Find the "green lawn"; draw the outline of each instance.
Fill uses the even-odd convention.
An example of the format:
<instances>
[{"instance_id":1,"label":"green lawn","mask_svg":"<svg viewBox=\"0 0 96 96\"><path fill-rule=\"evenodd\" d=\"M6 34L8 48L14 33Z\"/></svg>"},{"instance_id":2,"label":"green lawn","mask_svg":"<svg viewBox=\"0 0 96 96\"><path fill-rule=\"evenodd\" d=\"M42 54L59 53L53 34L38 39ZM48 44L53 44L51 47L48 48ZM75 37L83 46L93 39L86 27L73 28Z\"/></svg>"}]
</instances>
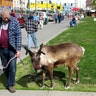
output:
<instances>
[{"instance_id":1,"label":"green lawn","mask_svg":"<svg viewBox=\"0 0 96 96\"><path fill-rule=\"evenodd\" d=\"M60 43L69 42L73 42L78 44L84 47L85 49L85 53L84 57L83 57L78 65L80 68L80 74L79 79L80 77L80 83L76 85L75 85L72 80L70 89L66 90L64 87L69 75L68 76L68 71L66 66L62 67L62 66L59 67L54 69L54 79L53 84L54 82L54 88L53 90L71 91L79 91L96 92L96 20L94 23L93 18L89 17L88 17L86 18L85 18L81 21L80 22L76 27L72 27L67 30L63 32L59 35L48 42L47 45L60 44ZM31 63L29 55L28 57L23 60L23 61L25 64L25 66L23 66L20 62L17 66L16 83L15 88L17 89L21 89L26 90L24 89L31 90L40 90L40 86L42 81L42 77L41 74L36 75ZM4 89L3 83L5 83L6 79L4 75L3 74L0 78L0 89ZM46 88L42 89L45 90L50 90L49 87L50 82L47 76L46 81ZM75 78L75 74L74 73L73 79Z\"/></svg>"}]
</instances>

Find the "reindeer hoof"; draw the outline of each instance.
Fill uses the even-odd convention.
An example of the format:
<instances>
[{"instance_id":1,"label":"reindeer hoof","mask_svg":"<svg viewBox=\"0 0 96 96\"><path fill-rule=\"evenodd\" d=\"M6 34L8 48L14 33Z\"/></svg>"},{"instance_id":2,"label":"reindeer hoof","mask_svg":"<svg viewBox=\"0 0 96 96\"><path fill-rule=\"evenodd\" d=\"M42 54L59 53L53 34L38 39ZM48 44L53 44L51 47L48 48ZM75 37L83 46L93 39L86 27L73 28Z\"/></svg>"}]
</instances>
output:
<instances>
[{"instance_id":1,"label":"reindeer hoof","mask_svg":"<svg viewBox=\"0 0 96 96\"><path fill-rule=\"evenodd\" d=\"M71 87L69 86L65 86L65 89L69 89Z\"/></svg>"},{"instance_id":2,"label":"reindeer hoof","mask_svg":"<svg viewBox=\"0 0 96 96\"><path fill-rule=\"evenodd\" d=\"M43 86L39 89L44 89L45 86Z\"/></svg>"},{"instance_id":3,"label":"reindeer hoof","mask_svg":"<svg viewBox=\"0 0 96 96\"><path fill-rule=\"evenodd\" d=\"M80 83L79 82L79 80L74 83L76 84Z\"/></svg>"},{"instance_id":4,"label":"reindeer hoof","mask_svg":"<svg viewBox=\"0 0 96 96\"><path fill-rule=\"evenodd\" d=\"M51 90L55 87L51 87L48 89L52 89Z\"/></svg>"}]
</instances>

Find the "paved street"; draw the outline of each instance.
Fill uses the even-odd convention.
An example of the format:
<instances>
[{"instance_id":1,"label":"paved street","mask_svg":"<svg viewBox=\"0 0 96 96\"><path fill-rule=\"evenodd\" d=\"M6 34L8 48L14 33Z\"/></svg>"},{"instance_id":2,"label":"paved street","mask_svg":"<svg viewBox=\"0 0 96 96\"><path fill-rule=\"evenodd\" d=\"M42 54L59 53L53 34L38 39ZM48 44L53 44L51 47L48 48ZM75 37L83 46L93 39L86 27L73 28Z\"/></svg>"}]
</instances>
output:
<instances>
[{"instance_id":1,"label":"paved street","mask_svg":"<svg viewBox=\"0 0 96 96\"><path fill-rule=\"evenodd\" d=\"M15 93L11 93L7 90L0 90L0 96L96 96L96 93L94 92L71 92L61 91L57 91L45 90L47 91L43 90L36 90L38 91L34 90L29 90L25 89L27 90L16 90L16 91ZM37 34L37 36L39 43L39 44L44 43L44 44L54 37L59 34L63 31L67 29L69 24L69 20L67 19L64 20L64 21L59 24L58 23L56 24L52 22L47 24L48 25L44 25L44 27L41 31L40 28ZM23 35L22 41L23 39L22 45L27 45L27 37L26 32L23 28L22 30L22 37ZM25 51L22 47L21 54L21 59L25 58L26 57L25 52ZM19 58L18 61L19 63Z\"/></svg>"}]
</instances>

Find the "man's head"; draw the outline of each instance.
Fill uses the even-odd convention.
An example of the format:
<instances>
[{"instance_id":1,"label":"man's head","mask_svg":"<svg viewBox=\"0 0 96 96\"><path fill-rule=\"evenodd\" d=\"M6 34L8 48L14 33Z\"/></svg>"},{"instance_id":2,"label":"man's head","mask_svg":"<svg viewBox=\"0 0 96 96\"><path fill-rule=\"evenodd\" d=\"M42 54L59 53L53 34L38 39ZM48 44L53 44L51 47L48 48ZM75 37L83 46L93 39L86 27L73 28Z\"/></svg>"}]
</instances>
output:
<instances>
[{"instance_id":1,"label":"man's head","mask_svg":"<svg viewBox=\"0 0 96 96\"><path fill-rule=\"evenodd\" d=\"M8 8L3 8L1 12L2 20L5 22L9 22L10 18L10 16L11 10Z\"/></svg>"}]
</instances>

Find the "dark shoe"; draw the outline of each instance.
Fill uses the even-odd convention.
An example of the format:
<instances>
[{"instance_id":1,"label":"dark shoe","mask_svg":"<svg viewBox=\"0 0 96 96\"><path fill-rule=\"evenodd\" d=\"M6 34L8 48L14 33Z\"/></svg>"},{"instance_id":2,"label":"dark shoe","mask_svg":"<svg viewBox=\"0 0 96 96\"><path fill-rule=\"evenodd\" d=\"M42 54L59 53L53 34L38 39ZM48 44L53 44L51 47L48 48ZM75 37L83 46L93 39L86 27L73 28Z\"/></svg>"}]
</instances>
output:
<instances>
[{"instance_id":1,"label":"dark shoe","mask_svg":"<svg viewBox=\"0 0 96 96\"><path fill-rule=\"evenodd\" d=\"M38 47L34 47L34 49L38 49L40 47L36 46Z\"/></svg>"},{"instance_id":2,"label":"dark shoe","mask_svg":"<svg viewBox=\"0 0 96 96\"><path fill-rule=\"evenodd\" d=\"M12 93L16 92L17 91L13 88L15 87L9 86L7 89Z\"/></svg>"}]
</instances>

